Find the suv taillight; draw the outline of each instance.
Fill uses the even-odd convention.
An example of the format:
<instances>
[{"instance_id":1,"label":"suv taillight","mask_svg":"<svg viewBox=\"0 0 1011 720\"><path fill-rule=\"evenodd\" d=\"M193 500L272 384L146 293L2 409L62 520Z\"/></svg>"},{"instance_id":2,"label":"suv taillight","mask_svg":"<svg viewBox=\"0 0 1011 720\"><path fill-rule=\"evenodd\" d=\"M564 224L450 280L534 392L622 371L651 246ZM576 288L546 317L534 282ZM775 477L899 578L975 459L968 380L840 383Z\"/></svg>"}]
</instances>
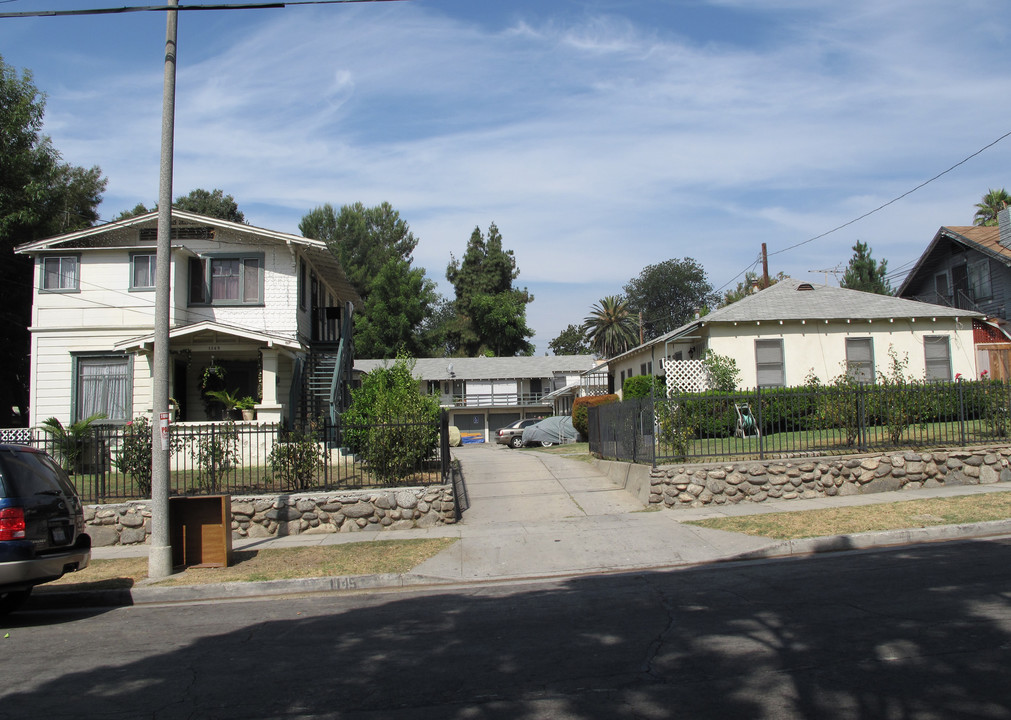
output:
<instances>
[{"instance_id":1,"label":"suv taillight","mask_svg":"<svg viewBox=\"0 0 1011 720\"><path fill-rule=\"evenodd\" d=\"M24 539L26 536L26 526L23 508L18 507L0 509L0 541Z\"/></svg>"}]
</instances>

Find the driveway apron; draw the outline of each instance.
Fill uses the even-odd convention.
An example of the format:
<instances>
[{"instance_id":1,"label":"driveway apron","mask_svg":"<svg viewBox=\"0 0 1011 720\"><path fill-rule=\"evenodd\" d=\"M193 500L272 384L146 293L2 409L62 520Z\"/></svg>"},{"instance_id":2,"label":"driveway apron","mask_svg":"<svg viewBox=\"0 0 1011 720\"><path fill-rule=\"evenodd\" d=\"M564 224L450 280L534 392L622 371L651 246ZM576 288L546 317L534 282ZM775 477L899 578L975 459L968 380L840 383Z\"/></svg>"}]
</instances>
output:
<instances>
[{"instance_id":1,"label":"driveway apron","mask_svg":"<svg viewBox=\"0 0 1011 720\"><path fill-rule=\"evenodd\" d=\"M415 568L412 574L444 580L464 580L544 576L665 566L720 559L763 547L769 540L679 524L671 512L648 511L635 497L587 462L562 456L489 444L454 448L454 457L460 461L471 505L457 527L459 540L455 545Z\"/></svg>"}]
</instances>

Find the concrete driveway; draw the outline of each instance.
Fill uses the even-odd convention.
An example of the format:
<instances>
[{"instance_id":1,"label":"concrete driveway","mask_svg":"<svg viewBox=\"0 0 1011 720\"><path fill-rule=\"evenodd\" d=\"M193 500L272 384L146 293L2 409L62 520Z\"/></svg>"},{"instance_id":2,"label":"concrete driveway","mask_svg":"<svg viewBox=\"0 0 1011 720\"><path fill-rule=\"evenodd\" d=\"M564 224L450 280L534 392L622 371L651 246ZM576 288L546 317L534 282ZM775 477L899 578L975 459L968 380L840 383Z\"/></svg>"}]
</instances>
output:
<instances>
[{"instance_id":1,"label":"concrete driveway","mask_svg":"<svg viewBox=\"0 0 1011 720\"><path fill-rule=\"evenodd\" d=\"M453 454L461 463L470 504L455 532L461 540L452 547L414 569L413 574L444 581L543 576L678 565L722 559L765 547L770 540L685 525L674 519L674 513L648 510L635 498L587 462L531 450L517 450L494 444L477 444L454 449Z\"/></svg>"}]
</instances>

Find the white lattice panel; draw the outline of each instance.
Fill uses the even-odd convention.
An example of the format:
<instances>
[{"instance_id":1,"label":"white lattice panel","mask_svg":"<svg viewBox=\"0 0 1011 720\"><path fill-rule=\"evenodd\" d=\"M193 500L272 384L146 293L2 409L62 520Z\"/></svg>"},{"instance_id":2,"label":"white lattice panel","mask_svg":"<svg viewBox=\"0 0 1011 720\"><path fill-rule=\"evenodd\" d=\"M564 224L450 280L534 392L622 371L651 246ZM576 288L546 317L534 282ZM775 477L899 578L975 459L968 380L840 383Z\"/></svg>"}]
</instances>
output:
<instances>
[{"instance_id":1,"label":"white lattice panel","mask_svg":"<svg viewBox=\"0 0 1011 720\"><path fill-rule=\"evenodd\" d=\"M25 444L31 442L31 428L2 428L0 431L0 443L5 444Z\"/></svg>"},{"instance_id":2,"label":"white lattice panel","mask_svg":"<svg viewBox=\"0 0 1011 720\"><path fill-rule=\"evenodd\" d=\"M683 392L702 392L710 388L709 374L702 360L677 360L665 359L663 363L667 382L668 395L674 391Z\"/></svg>"}]
</instances>

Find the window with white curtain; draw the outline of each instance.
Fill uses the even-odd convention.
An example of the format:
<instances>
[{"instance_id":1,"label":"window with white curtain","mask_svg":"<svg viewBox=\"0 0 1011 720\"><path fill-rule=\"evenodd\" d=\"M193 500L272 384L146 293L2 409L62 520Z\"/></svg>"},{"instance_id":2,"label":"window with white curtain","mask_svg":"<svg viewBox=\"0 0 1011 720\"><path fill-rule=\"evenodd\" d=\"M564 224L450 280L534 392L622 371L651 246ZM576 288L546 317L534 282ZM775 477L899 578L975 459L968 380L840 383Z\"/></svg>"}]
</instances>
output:
<instances>
[{"instance_id":1,"label":"window with white curtain","mask_svg":"<svg viewBox=\"0 0 1011 720\"><path fill-rule=\"evenodd\" d=\"M79 258L75 256L63 256L59 257L44 257L41 261L42 274L41 289L45 291L56 292L79 291Z\"/></svg>"},{"instance_id":2,"label":"window with white curtain","mask_svg":"<svg viewBox=\"0 0 1011 720\"><path fill-rule=\"evenodd\" d=\"M130 419L132 411L130 358L126 356L79 356L75 358L76 364L76 395L75 420L81 420L101 413L106 419L116 421L126 421Z\"/></svg>"},{"instance_id":3,"label":"window with white curtain","mask_svg":"<svg viewBox=\"0 0 1011 720\"><path fill-rule=\"evenodd\" d=\"M130 290L152 290L155 288L156 276L156 254L136 253L131 256L131 267Z\"/></svg>"},{"instance_id":4,"label":"window with white curtain","mask_svg":"<svg viewBox=\"0 0 1011 720\"><path fill-rule=\"evenodd\" d=\"M205 258L189 258L189 304L194 305L198 304L227 305L258 305L263 303L264 255L260 253L252 256L217 256Z\"/></svg>"}]
</instances>

